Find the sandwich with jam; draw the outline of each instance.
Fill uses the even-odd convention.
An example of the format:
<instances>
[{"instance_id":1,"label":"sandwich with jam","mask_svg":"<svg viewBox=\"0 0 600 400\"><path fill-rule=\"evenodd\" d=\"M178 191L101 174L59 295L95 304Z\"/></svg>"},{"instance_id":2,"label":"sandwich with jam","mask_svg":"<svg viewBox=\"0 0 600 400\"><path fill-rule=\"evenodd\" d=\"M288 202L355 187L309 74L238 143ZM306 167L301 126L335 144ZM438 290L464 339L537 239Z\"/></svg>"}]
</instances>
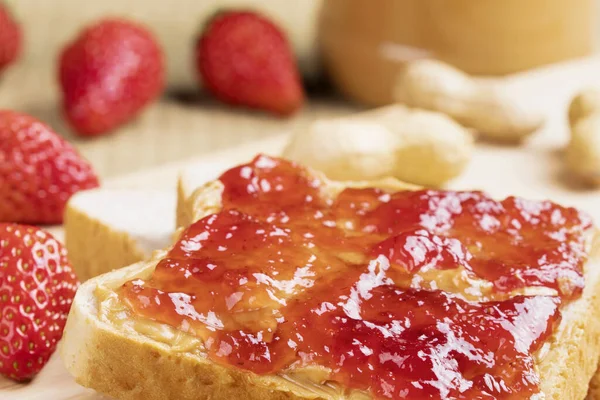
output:
<instances>
[{"instance_id":1,"label":"sandwich with jam","mask_svg":"<svg viewBox=\"0 0 600 400\"><path fill-rule=\"evenodd\" d=\"M188 203L194 206L176 243L147 261L96 277L83 284L75 297L60 350L68 370L80 384L119 399L249 399L336 399L584 399L600 355L600 290L599 239L589 217L577 210L545 201L532 201L514 197L498 200L476 191L423 190L392 180L377 182L332 182L315 172L285 160L259 155L252 161L224 172L219 179L195 191Z\"/></svg>"}]
</instances>

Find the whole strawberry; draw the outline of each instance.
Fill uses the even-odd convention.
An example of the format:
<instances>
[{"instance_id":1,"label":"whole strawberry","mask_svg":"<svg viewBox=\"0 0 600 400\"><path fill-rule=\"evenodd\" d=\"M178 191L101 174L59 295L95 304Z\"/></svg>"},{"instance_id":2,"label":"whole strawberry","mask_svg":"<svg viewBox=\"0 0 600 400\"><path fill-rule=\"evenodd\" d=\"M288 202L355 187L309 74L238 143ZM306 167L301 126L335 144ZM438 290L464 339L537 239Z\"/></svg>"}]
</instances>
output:
<instances>
[{"instance_id":1,"label":"whole strawberry","mask_svg":"<svg viewBox=\"0 0 600 400\"><path fill-rule=\"evenodd\" d=\"M21 225L0 223L0 374L18 381L28 380L34 377L48 361L61 337L72 301L78 286L78 282L67 259L66 251L52 235L35 227Z\"/></svg>"},{"instance_id":2,"label":"whole strawberry","mask_svg":"<svg viewBox=\"0 0 600 400\"><path fill-rule=\"evenodd\" d=\"M281 115L288 115L301 108L304 100L304 94L297 66L289 44L285 36L277 26L264 17L252 12L234 11L217 14L209 23L197 43L196 52L196 64L198 72L206 88L220 100L226 103L264 110Z\"/></svg>"},{"instance_id":3,"label":"whole strawberry","mask_svg":"<svg viewBox=\"0 0 600 400\"><path fill-rule=\"evenodd\" d=\"M10 64L15 61L19 54L21 49L22 36L21 29L18 23L14 20L9 12L4 5L0 2L0 71Z\"/></svg>"},{"instance_id":4,"label":"whole strawberry","mask_svg":"<svg viewBox=\"0 0 600 400\"><path fill-rule=\"evenodd\" d=\"M59 79L63 94L63 104L65 116L76 132L85 136L99 135L112 130L133 119L150 103L160 95L164 87L165 73L162 51L152 34L140 25L125 20L107 19L99 22L87 28L63 51L60 61Z\"/></svg>"},{"instance_id":5,"label":"whole strawberry","mask_svg":"<svg viewBox=\"0 0 600 400\"><path fill-rule=\"evenodd\" d=\"M89 163L80 157L75 149L45 124L28 115L0 109L0 222L17 222L35 224L44 224L61 223L66 202L75 192L99 186L98 180Z\"/></svg>"}]
</instances>

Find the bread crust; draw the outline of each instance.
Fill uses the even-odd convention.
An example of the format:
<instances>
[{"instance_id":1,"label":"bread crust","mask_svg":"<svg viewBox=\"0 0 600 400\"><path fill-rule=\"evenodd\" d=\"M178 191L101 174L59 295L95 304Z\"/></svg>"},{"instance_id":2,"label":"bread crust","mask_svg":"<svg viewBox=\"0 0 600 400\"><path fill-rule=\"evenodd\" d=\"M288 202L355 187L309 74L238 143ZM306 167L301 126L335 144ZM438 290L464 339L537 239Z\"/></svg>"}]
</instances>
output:
<instances>
[{"instance_id":1,"label":"bread crust","mask_svg":"<svg viewBox=\"0 0 600 400\"><path fill-rule=\"evenodd\" d=\"M164 253L159 253L152 261L138 264L93 279L84 284L77 293L70 313L61 348L61 353L67 369L80 384L122 400L148 400L171 399L189 400L203 398L214 400L244 399L251 400L315 399L332 400L367 398L363 392L359 397L340 394L320 393L305 387L282 385L282 378L274 376L260 376L250 372L216 364L200 355L174 352L168 345L138 334L123 333L98 318L98 305L93 293L96 287L110 282L117 287L124 282L139 276L149 275ZM586 285L582 297L563 308L563 320L555 333L547 343L547 351L538 364L542 390L548 400L579 400L585 397L588 383L594 372L600 356L600 341L596 340L600 332L600 238L595 233L589 261L586 265ZM189 195L184 203L188 214L181 222L186 225L219 209L222 186L219 182L211 182ZM345 187L379 186L388 190L414 189L414 186L388 179L380 182L337 183L326 184L328 194L335 195Z\"/></svg>"},{"instance_id":2,"label":"bread crust","mask_svg":"<svg viewBox=\"0 0 600 400\"><path fill-rule=\"evenodd\" d=\"M64 239L72 265L79 279L84 281L93 277L149 258L153 250L163 248L172 242L174 226L173 211L175 207L175 197L169 192L110 189L99 188L78 193L72 197L67 204L64 219ZM151 223L146 221L150 215L152 219ZM138 209L129 209L136 205Z\"/></svg>"},{"instance_id":3,"label":"bread crust","mask_svg":"<svg viewBox=\"0 0 600 400\"><path fill-rule=\"evenodd\" d=\"M588 392L586 398L586 400L599 400L600 398L600 368L598 368L595 373L590 382Z\"/></svg>"},{"instance_id":4,"label":"bread crust","mask_svg":"<svg viewBox=\"0 0 600 400\"><path fill-rule=\"evenodd\" d=\"M65 244L69 254L69 259L79 280L84 281L101 274L145 259L146 255L138 246L135 240L125 232L116 230L102 221L87 215L85 211L73 206L69 203L66 209L64 219L64 236Z\"/></svg>"},{"instance_id":5,"label":"bread crust","mask_svg":"<svg viewBox=\"0 0 600 400\"><path fill-rule=\"evenodd\" d=\"M223 186L221 182L217 180L211 181L197 188L190 189L184 172L179 178L177 189L177 228L184 228L207 215L217 212L221 209L221 197ZM416 190L420 188L419 186L406 183L394 178L385 178L369 181L332 181L326 178L325 175L312 170L311 175L325 183L323 195L332 197L336 195L345 188L356 188L375 187L389 192L404 190Z\"/></svg>"},{"instance_id":6,"label":"bread crust","mask_svg":"<svg viewBox=\"0 0 600 400\"><path fill-rule=\"evenodd\" d=\"M111 282L118 284L150 273L164 253L159 253L152 261L139 263L95 278L82 285L75 298L76 305L72 307L61 345L61 358L78 383L119 399L128 400L142 399L149 400L180 399L246 399L250 400L318 399L321 397L300 397L288 391L278 390L272 379L260 377L246 372L218 365L199 355L173 352L168 345L152 340L141 335L129 337L98 318L94 292L97 286Z\"/></svg>"},{"instance_id":7,"label":"bread crust","mask_svg":"<svg viewBox=\"0 0 600 400\"><path fill-rule=\"evenodd\" d=\"M185 172L183 173L179 175L177 183L177 191L176 214L176 228L184 227L189 225L189 223L192 219L191 213L194 211L190 203L192 196L194 190L189 188L186 183Z\"/></svg>"}]
</instances>

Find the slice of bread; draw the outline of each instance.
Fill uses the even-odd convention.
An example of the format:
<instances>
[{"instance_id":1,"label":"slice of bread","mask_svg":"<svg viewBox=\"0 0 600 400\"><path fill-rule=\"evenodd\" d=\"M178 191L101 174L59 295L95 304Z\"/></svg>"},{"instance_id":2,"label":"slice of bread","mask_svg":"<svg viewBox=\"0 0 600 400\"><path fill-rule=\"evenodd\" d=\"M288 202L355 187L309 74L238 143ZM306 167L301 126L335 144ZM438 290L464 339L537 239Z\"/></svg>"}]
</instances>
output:
<instances>
[{"instance_id":1,"label":"slice of bread","mask_svg":"<svg viewBox=\"0 0 600 400\"><path fill-rule=\"evenodd\" d=\"M119 300L115 290L127 281L138 278L147 279L165 253L160 252L151 260L100 276L83 284L76 296L70 313L61 347L61 354L67 368L78 383L119 399L127 400L198 399L227 400L231 399L270 400L294 399L355 400L371 398L365 392L344 392L338 387L315 383L310 374L297 376L277 375L264 376L214 363L203 356L199 340L164 324L131 318ZM600 356L600 341L596 340L600 332L600 239L595 235L590 240L590 257L585 267L586 285L581 298L563 307L563 319L552 336L536 356L544 399L578 400L584 397ZM212 182L195 191L188 199L190 206L190 222L220 209L220 197L222 186L219 182ZM365 186L365 183L339 183L328 183L324 188L325 195L334 196L347 186ZM388 190L402 190L413 188L394 180L386 180L370 186L380 186Z\"/></svg>"},{"instance_id":2,"label":"slice of bread","mask_svg":"<svg viewBox=\"0 0 600 400\"><path fill-rule=\"evenodd\" d=\"M174 217L175 205L175 194L168 192L136 190L105 189L101 188L82 192L73 196L68 203L65 213L64 228L65 243L68 251L70 260L79 279L83 281L100 274L144 260L148 259L154 250L165 248L171 241L175 227Z\"/></svg>"}]
</instances>

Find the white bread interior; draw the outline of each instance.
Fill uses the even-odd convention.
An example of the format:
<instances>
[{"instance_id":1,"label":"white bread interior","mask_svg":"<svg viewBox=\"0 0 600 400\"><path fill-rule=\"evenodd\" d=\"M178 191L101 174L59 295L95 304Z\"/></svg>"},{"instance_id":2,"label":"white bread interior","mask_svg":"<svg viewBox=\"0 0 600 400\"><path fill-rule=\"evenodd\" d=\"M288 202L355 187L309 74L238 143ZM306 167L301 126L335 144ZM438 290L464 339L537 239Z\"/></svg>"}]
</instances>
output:
<instances>
[{"instance_id":1,"label":"white bread interior","mask_svg":"<svg viewBox=\"0 0 600 400\"><path fill-rule=\"evenodd\" d=\"M132 190L100 188L77 193L69 201L65 210L64 227L65 244L69 253L70 260L79 279L83 281L100 274L140 261L148 259L153 251L167 247L171 242L175 226L175 195L170 192L143 190Z\"/></svg>"},{"instance_id":2,"label":"white bread interior","mask_svg":"<svg viewBox=\"0 0 600 400\"><path fill-rule=\"evenodd\" d=\"M206 398L213 400L246 399L250 400L309 399L337 400L342 399L355 400L369 398L364 392L345 393L334 387L318 385L306 380L281 376L260 376L247 371L221 366L210 361L199 351L192 350L187 346L172 346L163 338L177 336L169 326L158 324L159 336L121 326L116 326L99 315L98 288L114 290L130 279L149 277L164 252L158 252L151 261L139 263L95 278L82 285L75 298L68 320L61 348L61 354L66 367L78 383L119 399L127 400L192 399ZM562 321L544 347L544 355L539 357L538 368L541 380L542 399L580 400L585 397L589 381L595 370L600 354L600 294L600 241L595 234L590 243L591 255L585 267L586 286L581 298L564 307ZM186 200L189 204L189 216L186 224L219 210L222 185L218 182L211 182L198 189ZM350 186L380 186L390 191L414 188L394 180L385 180L378 183L355 183ZM326 184L326 194L335 195L349 183Z\"/></svg>"}]
</instances>

